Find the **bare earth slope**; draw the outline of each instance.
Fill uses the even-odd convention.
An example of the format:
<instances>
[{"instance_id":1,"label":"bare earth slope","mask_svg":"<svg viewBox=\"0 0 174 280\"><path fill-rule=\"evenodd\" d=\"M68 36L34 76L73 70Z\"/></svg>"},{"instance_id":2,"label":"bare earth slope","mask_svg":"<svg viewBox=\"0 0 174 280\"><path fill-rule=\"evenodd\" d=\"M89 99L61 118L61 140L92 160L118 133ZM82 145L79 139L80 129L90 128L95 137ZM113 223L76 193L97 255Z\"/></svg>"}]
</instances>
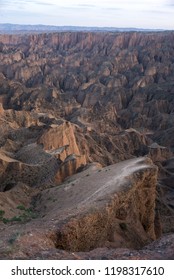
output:
<instances>
[{"instance_id":1,"label":"bare earth slope","mask_svg":"<svg viewBox=\"0 0 174 280\"><path fill-rule=\"evenodd\" d=\"M174 32L62 32L57 33L10 35L0 33L0 212L0 238L1 258L87 258L99 258L103 256L110 258L131 258L131 253L134 258L160 258L156 248L161 248L161 258L172 258L170 247L173 241L174 223L174 197L173 184L174 170L173 166L174 104ZM149 246L143 249L145 245L161 237ZM67 251L76 251L76 257Z\"/></svg>"},{"instance_id":2,"label":"bare earth slope","mask_svg":"<svg viewBox=\"0 0 174 280\"><path fill-rule=\"evenodd\" d=\"M101 169L91 170L90 168L72 177L71 182L67 182L51 189L41 191L35 198L35 208L36 220L31 221L26 224L21 223L20 226L13 221L10 226L7 224L3 226L4 237L1 237L1 249L3 253L7 253L11 257L31 257L42 250L54 248L58 248L69 251L88 251L94 248L108 246L121 247L140 248L151 241L156 239L155 216L155 206L157 169L148 158L139 158L127 161ZM18 235L9 253L7 249L10 237ZM22 213L25 209L17 209Z\"/></svg>"}]
</instances>

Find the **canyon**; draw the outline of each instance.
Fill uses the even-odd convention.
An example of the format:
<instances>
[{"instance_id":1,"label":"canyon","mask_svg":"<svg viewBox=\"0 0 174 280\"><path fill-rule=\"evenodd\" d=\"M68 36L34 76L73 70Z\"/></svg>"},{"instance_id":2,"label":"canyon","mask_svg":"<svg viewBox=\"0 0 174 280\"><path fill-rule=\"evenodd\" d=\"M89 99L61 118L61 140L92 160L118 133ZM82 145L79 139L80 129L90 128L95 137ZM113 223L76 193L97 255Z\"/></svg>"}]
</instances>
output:
<instances>
[{"instance_id":1,"label":"canyon","mask_svg":"<svg viewBox=\"0 0 174 280\"><path fill-rule=\"evenodd\" d=\"M0 259L155 259L173 259L174 237L174 191L173 187L174 169L174 50L174 32L70 32L30 34L0 34L0 212Z\"/></svg>"}]
</instances>

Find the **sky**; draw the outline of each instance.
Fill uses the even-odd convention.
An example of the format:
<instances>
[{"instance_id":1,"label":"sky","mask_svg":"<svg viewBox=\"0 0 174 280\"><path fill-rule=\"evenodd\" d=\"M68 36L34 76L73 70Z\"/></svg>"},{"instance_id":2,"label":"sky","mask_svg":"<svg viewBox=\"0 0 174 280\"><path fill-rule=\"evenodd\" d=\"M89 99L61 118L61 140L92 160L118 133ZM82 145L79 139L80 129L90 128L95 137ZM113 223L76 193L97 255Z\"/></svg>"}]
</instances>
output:
<instances>
[{"instance_id":1,"label":"sky","mask_svg":"<svg viewBox=\"0 0 174 280\"><path fill-rule=\"evenodd\" d=\"M139 28L162 29L174 30L174 0L0 0L0 23L27 24L38 24L64 26L82 26L115 27L134 27Z\"/></svg>"}]
</instances>

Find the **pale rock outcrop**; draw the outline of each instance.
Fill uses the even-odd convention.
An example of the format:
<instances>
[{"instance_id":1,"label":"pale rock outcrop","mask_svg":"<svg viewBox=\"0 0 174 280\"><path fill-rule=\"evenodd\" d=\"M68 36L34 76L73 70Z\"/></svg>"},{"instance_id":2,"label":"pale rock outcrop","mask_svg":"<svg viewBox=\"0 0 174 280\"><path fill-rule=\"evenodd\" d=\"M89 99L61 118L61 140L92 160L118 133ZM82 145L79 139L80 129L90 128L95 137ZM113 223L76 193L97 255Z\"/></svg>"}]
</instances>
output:
<instances>
[{"instance_id":1,"label":"pale rock outcrop","mask_svg":"<svg viewBox=\"0 0 174 280\"><path fill-rule=\"evenodd\" d=\"M68 122L63 122L62 124L52 127L48 128L38 141L39 144L43 144L45 150L51 150L58 149L58 148L66 146L66 150L65 148L60 155L60 158L63 162L68 155L73 154L80 155L79 149L77 145L76 140L74 133L74 128L72 124Z\"/></svg>"}]
</instances>

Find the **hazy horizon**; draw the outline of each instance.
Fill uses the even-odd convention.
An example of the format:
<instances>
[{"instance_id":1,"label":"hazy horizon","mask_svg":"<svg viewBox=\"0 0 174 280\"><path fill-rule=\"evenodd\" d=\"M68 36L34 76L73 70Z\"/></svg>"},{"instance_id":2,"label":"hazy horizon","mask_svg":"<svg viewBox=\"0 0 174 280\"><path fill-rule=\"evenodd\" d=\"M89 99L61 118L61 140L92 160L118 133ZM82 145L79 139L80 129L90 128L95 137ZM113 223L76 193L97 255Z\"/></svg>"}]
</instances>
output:
<instances>
[{"instance_id":1,"label":"hazy horizon","mask_svg":"<svg viewBox=\"0 0 174 280\"><path fill-rule=\"evenodd\" d=\"M23 24L39 25L68 26L102 27L133 28L174 30L174 0L143 0L143 2L136 0L82 0L66 0L62 1L50 0L0 0L0 23Z\"/></svg>"}]
</instances>

